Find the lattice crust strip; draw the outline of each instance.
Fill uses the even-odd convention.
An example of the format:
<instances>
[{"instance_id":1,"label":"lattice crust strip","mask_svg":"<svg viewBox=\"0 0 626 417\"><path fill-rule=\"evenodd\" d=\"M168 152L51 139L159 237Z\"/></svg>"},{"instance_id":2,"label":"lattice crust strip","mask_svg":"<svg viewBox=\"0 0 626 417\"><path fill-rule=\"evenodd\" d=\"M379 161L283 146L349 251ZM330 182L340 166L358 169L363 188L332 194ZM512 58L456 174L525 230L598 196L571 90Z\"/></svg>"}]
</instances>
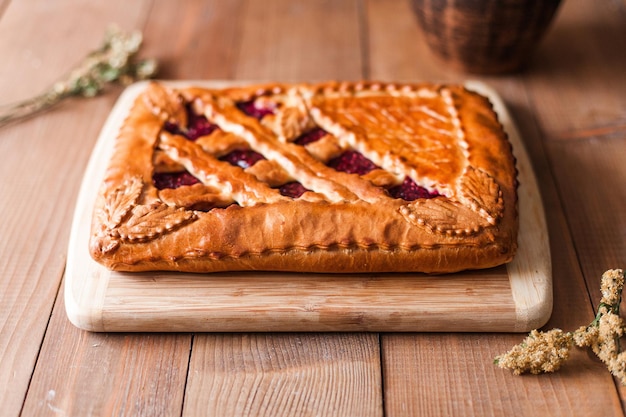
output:
<instances>
[{"instance_id":1,"label":"lattice crust strip","mask_svg":"<svg viewBox=\"0 0 626 417\"><path fill-rule=\"evenodd\" d=\"M111 268L123 270L171 269L194 272L255 269L300 270L323 272L404 271L440 272L493 266L510 260L515 251L517 227L515 166L510 146L487 99L458 86L385 84L379 83L334 83L254 86L214 90L198 88L174 89L152 82L136 101L123 128L95 210L91 243L92 257Z\"/></svg>"}]
</instances>

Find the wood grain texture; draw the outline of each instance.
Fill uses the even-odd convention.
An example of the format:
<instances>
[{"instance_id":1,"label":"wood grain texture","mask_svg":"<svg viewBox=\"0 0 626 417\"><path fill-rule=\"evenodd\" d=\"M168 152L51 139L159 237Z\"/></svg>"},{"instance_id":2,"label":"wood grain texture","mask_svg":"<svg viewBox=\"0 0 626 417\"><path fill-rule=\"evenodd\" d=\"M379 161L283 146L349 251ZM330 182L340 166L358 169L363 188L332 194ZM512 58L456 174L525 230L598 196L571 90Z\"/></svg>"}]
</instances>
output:
<instances>
[{"instance_id":1,"label":"wood grain texture","mask_svg":"<svg viewBox=\"0 0 626 417\"><path fill-rule=\"evenodd\" d=\"M115 97L104 97L88 102L71 101L52 112L26 122L9 126L0 131L1 180L0 228L2 235L0 242L0 352L0 399L3 415L16 416L22 407L63 273L71 212L90 147ZM67 2L26 1L9 3L0 23L0 48L4 58L0 63L0 89L3 103L26 98L39 92L67 71L90 50L99 46L105 28L110 20L117 20L121 26L134 26L141 3L126 8L124 15L118 15L115 1L102 4ZM76 13L68 17L67 9L71 7ZM67 46L63 48L50 48L50 44ZM87 146L75 146L80 141Z\"/></svg>"},{"instance_id":2,"label":"wood grain texture","mask_svg":"<svg viewBox=\"0 0 626 417\"><path fill-rule=\"evenodd\" d=\"M10 0L3 0L1 1L0 2L0 19L4 13L10 2Z\"/></svg>"},{"instance_id":3,"label":"wood grain texture","mask_svg":"<svg viewBox=\"0 0 626 417\"><path fill-rule=\"evenodd\" d=\"M364 2L369 50L369 62L365 63L369 69L370 78L378 80L435 81L444 82L448 81L463 82L465 79L446 69L432 55L422 33L418 27L416 18L408 1L366 0ZM393 22L394 30L388 28L389 22Z\"/></svg>"},{"instance_id":4,"label":"wood grain texture","mask_svg":"<svg viewBox=\"0 0 626 417\"><path fill-rule=\"evenodd\" d=\"M245 12L247 2L243 0L215 1L194 0L186 1L183 8L167 0L156 0L151 8L144 31L146 42L142 53L148 56L157 58L160 64L159 79L229 79L233 77L239 51L242 47L241 16Z\"/></svg>"},{"instance_id":5,"label":"wood grain texture","mask_svg":"<svg viewBox=\"0 0 626 417\"><path fill-rule=\"evenodd\" d=\"M626 267L626 218L624 218L626 197L626 166L623 161L626 154L626 130L615 132L615 137L591 137L585 140L554 141L549 143L548 148L569 224L577 251L580 257L582 270L587 280L592 302L597 306L601 297L600 286L600 279L603 272L608 269Z\"/></svg>"},{"instance_id":6,"label":"wood grain texture","mask_svg":"<svg viewBox=\"0 0 626 417\"><path fill-rule=\"evenodd\" d=\"M184 415L204 414L204 410L227 410L223 415L261 415L312 415L382 416L382 391L359 385L354 381L364 381L362 372L375 372L366 378L373 386L380 386L380 378L374 369L380 369L379 357L371 354L379 349L378 338L355 333L326 335L318 342L313 335L302 339L307 350L289 348L297 338L277 334L269 335L253 333L247 336L247 344L237 349L238 360L255 358L264 368L246 368L245 372L215 345L216 336L209 334L196 335L191 360L192 368L200 371L189 373ZM355 1L331 1L293 2L285 0L260 1L247 1L241 15L236 19L230 19L231 25L241 33L240 44L236 60L228 62L236 79L258 80L277 79L292 81L330 78L357 79L361 77L361 48ZM272 346L282 346L294 355L291 360L277 361L260 360L260 354ZM222 362L219 378L211 378L210 367L204 367L205 358L214 356ZM233 334L221 336L225 346L241 346L242 335ZM346 346L359 346L360 352L367 352L367 363L353 362L354 354ZM255 384L267 390L256 401L252 389ZM207 397L202 385L212 380L211 396ZM332 357L341 358L338 366L326 360ZM237 402L245 396L238 395L242 390L249 402ZM324 384L319 383L319 375L323 375Z\"/></svg>"},{"instance_id":7,"label":"wood grain texture","mask_svg":"<svg viewBox=\"0 0 626 417\"><path fill-rule=\"evenodd\" d=\"M626 5L615 1L593 2L582 0L565 1L552 28L539 48L526 76L528 89L537 99L534 104L537 117L550 140L570 137L577 132L610 127L626 127L626 53L616 51L626 51Z\"/></svg>"},{"instance_id":8,"label":"wood grain texture","mask_svg":"<svg viewBox=\"0 0 626 417\"><path fill-rule=\"evenodd\" d=\"M586 2L573 2L571 6L564 8L561 19L563 23L555 27L554 42L571 33L581 38L572 50L558 51L561 60L572 60L571 54L584 58L569 71L563 73L565 79L557 79L565 85L558 97L542 82L558 68L551 67L556 64L547 59L547 68L530 77L528 83L531 96L538 109L537 116L545 133L546 145L551 168L558 186L581 265L594 305L598 303L601 296L599 286L601 274L608 268L623 268L626 263L626 227L624 211L626 171L623 162L626 151L626 101L625 55L612 53L608 47L616 42L620 49L626 37L626 5L614 1L600 5L593 17ZM594 64L599 61L610 63L599 68ZM555 124L563 127L554 128Z\"/></svg>"},{"instance_id":9,"label":"wood grain texture","mask_svg":"<svg viewBox=\"0 0 626 417\"><path fill-rule=\"evenodd\" d=\"M385 416L408 416L456 415L471 416L544 415L557 416L584 416L595 415L622 416L621 407L617 395L608 396L605 389L612 386L603 365L591 360L584 352L576 352L558 374L515 376L494 366L493 358L521 340L517 338L488 335L412 335L394 334L384 336L382 347L384 354L383 368L385 393Z\"/></svg>"},{"instance_id":10,"label":"wood grain texture","mask_svg":"<svg viewBox=\"0 0 626 417\"><path fill-rule=\"evenodd\" d=\"M246 334L224 335L204 335L195 339L193 356L190 365L190 378L187 390L187 397L194 400L185 400L184 415L239 416L382 416L381 377L380 372L378 336L374 334L305 334L292 333L277 335Z\"/></svg>"},{"instance_id":11,"label":"wood grain texture","mask_svg":"<svg viewBox=\"0 0 626 417\"><path fill-rule=\"evenodd\" d=\"M81 306L85 313L68 312L78 326L97 331L223 331L228 332L239 331L412 331L479 330L487 328L491 331L509 331L527 328L529 321L520 319L511 295L510 280L504 268L496 268L487 273L458 275L447 279L432 277L391 276L343 277L329 276L325 277L263 274L217 274L211 277L152 274L98 276L105 283L93 289L94 303ZM533 313L533 320L545 321L547 317L543 311L537 319ZM90 293L88 288L81 296L87 298ZM442 290L448 295L443 301ZM481 309L480 314L471 312Z\"/></svg>"},{"instance_id":12,"label":"wood grain texture","mask_svg":"<svg viewBox=\"0 0 626 417\"><path fill-rule=\"evenodd\" d=\"M527 85L546 141L546 151L565 211L567 226L573 236L577 261L582 269L592 304L596 308L600 298L599 283L602 272L611 268L624 268L626 264L625 249L626 226L624 222L624 202L626 198L623 185L626 178L623 161L626 151L626 76L626 55L620 52L626 48L626 3L617 1L594 4L582 1L567 1L553 32L534 64L537 69L529 74ZM622 402L622 409L626 409L626 388L616 383ZM565 42L572 45L567 48L558 47Z\"/></svg>"},{"instance_id":13,"label":"wood grain texture","mask_svg":"<svg viewBox=\"0 0 626 417\"><path fill-rule=\"evenodd\" d=\"M252 80L315 81L332 79L343 80L356 80L361 78L361 58L363 46L360 37L359 15L356 0L342 1L323 0L309 1L298 1L273 0L269 1L248 1L241 23L242 27L242 37L235 75L236 79Z\"/></svg>"},{"instance_id":14,"label":"wood grain texture","mask_svg":"<svg viewBox=\"0 0 626 417\"><path fill-rule=\"evenodd\" d=\"M328 362L324 386L317 383L318 369L330 352L346 343L360 345L370 352L377 352L379 340L355 335L328 335L323 338L323 344L334 349L291 349L294 338L277 335L195 335L184 415L205 415L207 410L214 411L213 415L260 415L267 409L280 414L283 405L288 405L292 415L310 415L314 412L330 414L336 408L346 415L380 415L382 393L372 388L380 384L378 358L375 354L368 357L369 364L348 363L351 353L346 353L338 368ZM306 51L309 61L303 57L304 29L315 23L325 23L321 5L305 3L291 5L287 2L194 2L182 12L174 2L155 2L145 33L147 39L155 39L154 43L148 42L146 53L153 51L165 60L164 77L195 79L224 78L306 78L301 62L309 62L313 74L316 66L329 66L329 75L334 75L339 65L332 60L318 61L321 55L318 44L327 34L314 30L305 35L319 37L310 41L311 47ZM289 361L276 363L267 360L265 354L268 347L280 354L283 349L291 354ZM171 24L172 17L189 22L182 32L172 33L162 30ZM233 351L237 360L255 361L264 367L241 368L233 362ZM373 372L366 385L354 385L352 378L365 372ZM355 64L343 61L343 68L358 76ZM336 21L355 18L347 14L339 14ZM367 402L356 402L365 393L371 396ZM213 369L206 364L222 362L219 368ZM255 389L265 389L264 395L255 394ZM210 396L204 388L209 382L211 386ZM343 393L342 397L335 395L336 390ZM310 14L317 16L311 23ZM234 394L243 390L242 396ZM247 395L247 402L240 402Z\"/></svg>"},{"instance_id":15,"label":"wood grain texture","mask_svg":"<svg viewBox=\"0 0 626 417\"><path fill-rule=\"evenodd\" d=\"M492 358L522 340L520 335L456 334L383 334L381 338L368 334L201 334L195 335L93 334L77 330L65 318L63 295L57 296L65 259L69 226L80 179L96 136L120 90L113 90L106 96L87 101L74 100L32 120L0 130L0 258L0 399L2 416L59 415L202 415L206 409L253 415L422 415L624 415L624 388L616 389L612 378L596 360L579 351L558 374L516 377L491 365ZM329 78L464 81L467 76L439 64L430 54L410 11L409 0L316 1L298 2L240 0L108 2L78 1L0 0L0 102L12 101L37 93L77 62L86 50L98 44L105 26L114 21L126 29L145 26L145 55L157 56L163 64L163 78L281 78L293 80ZM548 218L554 274L555 311L547 326L569 330L592 319L599 272L623 260L623 174L624 136L626 0L566 0L527 72L513 77L480 77L502 95L524 137L538 178Z\"/></svg>"},{"instance_id":16,"label":"wood grain texture","mask_svg":"<svg viewBox=\"0 0 626 417\"><path fill-rule=\"evenodd\" d=\"M382 344L386 413L390 416L415 415L503 415L546 414L556 416L582 416L598 414L621 416L622 410L613 381L603 365L582 351L577 351L564 368L557 373L549 375L517 377L492 365L493 357L505 352L523 339L518 335L503 335L499 337L466 335L407 335L384 335ZM554 313L545 327L572 330L591 321L594 314L588 303L588 292L577 264L577 258L553 181L550 177L542 177L546 211L548 218L554 273ZM532 146L534 158L541 165L541 154L536 154ZM553 398L553 392L559 392L558 401ZM425 360L423 352L430 352ZM475 390L473 386L481 386L480 390ZM438 388L420 388L433 386Z\"/></svg>"},{"instance_id":17,"label":"wood grain texture","mask_svg":"<svg viewBox=\"0 0 626 417\"><path fill-rule=\"evenodd\" d=\"M619 399L611 377L603 366L586 354L579 351L563 370L555 374L536 377L517 377L492 365L493 358L521 342L522 337L510 335L494 338L484 335L479 344L473 335L384 335L382 344L386 413L390 416L413 415L499 415L546 413L550 415L583 416L590 412L612 415L622 415ZM591 321L594 314L588 303L588 291L577 264L576 254L552 177L540 176L551 240L554 288L554 312L545 328L559 327L570 331ZM539 143L528 147L537 165L544 165L546 160ZM535 141L541 138L530 122L525 129L525 138ZM466 381L475 381L481 389L478 393ZM559 391L559 401L553 401L551 392ZM428 384L440 387L437 389L418 389ZM407 358L417 356L419 351L420 361L416 363ZM432 352L427 360L423 359L423 352ZM507 392L506 401L502 399L502 391ZM532 385L527 381L536 378ZM453 346L433 348L433 346Z\"/></svg>"},{"instance_id":18,"label":"wood grain texture","mask_svg":"<svg viewBox=\"0 0 626 417\"><path fill-rule=\"evenodd\" d=\"M170 416L181 414L192 336L183 334L155 334L151 335L135 334L98 334L81 331L70 324L65 316L62 296L54 310L40 356L22 412L24 416Z\"/></svg>"},{"instance_id":19,"label":"wood grain texture","mask_svg":"<svg viewBox=\"0 0 626 417\"><path fill-rule=\"evenodd\" d=\"M569 416L598 414L623 415L618 394L609 374L603 366L583 352L576 352L570 363L559 373L546 376L517 377L492 365L493 358L521 341L522 337L511 335L492 336L464 334L451 335L398 334L382 336L382 353L385 394L385 414L389 416L419 415L501 415L544 414ZM572 330L591 321L594 314L588 303L588 291L577 263L577 257L552 172L543 143L544 137L534 109L543 98L541 93L550 94L554 91L546 86L541 90L531 89L536 95L529 96L523 77L479 77L481 81L488 83L502 96L519 128L538 178L548 221L553 267L554 291L554 313L545 328L559 327ZM371 53L370 69L372 78L392 79L396 77L458 81L467 76L442 65L436 60L425 59L424 42L410 27L409 15L393 14L402 31L384 32L388 2L369 1L368 7ZM403 2L392 2L391 8L396 12L404 10ZM404 59L399 60L395 45L401 45ZM526 75L532 79L534 72L541 63L536 63ZM559 401L553 399L553 392L559 392ZM417 51L413 58L409 48ZM395 60L395 65L388 65L389 60ZM558 108L561 102L550 103Z\"/></svg>"}]
</instances>

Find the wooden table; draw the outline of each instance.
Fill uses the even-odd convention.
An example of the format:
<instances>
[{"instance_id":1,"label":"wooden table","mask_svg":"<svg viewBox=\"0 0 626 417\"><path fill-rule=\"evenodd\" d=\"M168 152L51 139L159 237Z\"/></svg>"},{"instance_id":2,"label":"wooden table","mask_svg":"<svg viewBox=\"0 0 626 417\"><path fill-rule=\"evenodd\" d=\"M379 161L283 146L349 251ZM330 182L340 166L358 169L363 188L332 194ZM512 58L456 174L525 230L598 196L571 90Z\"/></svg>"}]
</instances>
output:
<instances>
[{"instance_id":1,"label":"wooden table","mask_svg":"<svg viewBox=\"0 0 626 417\"><path fill-rule=\"evenodd\" d=\"M583 351L576 351L566 366L557 374L518 377L491 364L494 357L521 341L523 335L495 333L336 333L156 334L90 333L77 329L66 318L62 288L70 227L80 182L97 135L122 89L114 87L95 99L73 100L36 118L0 129L0 409L1 416L173 416L220 415L306 416L561 415L565 416L624 415L626 390L617 384L598 360ZM146 36L142 56L157 58L163 67L159 77L170 79L285 80L357 79L463 81L469 76L450 71L430 55L407 1L357 0L350 1L216 0L175 2L159 0L89 2L33 0L0 0L0 102L10 102L36 94L60 77L97 44L111 21L126 29L140 28ZM572 330L591 321L600 296L599 280L603 270L626 266L626 1L566 0L552 28L524 73L497 77L471 77L493 86L505 101L520 130L538 178L549 224L554 282L554 313L547 326Z\"/></svg>"}]
</instances>

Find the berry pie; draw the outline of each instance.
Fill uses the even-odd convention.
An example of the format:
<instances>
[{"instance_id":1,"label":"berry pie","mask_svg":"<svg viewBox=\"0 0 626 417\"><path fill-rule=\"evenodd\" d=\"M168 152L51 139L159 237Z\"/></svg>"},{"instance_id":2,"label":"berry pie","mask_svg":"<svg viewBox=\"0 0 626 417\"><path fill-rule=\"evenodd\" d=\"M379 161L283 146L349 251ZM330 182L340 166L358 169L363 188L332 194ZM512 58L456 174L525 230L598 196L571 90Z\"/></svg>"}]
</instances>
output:
<instances>
[{"instance_id":1,"label":"berry pie","mask_svg":"<svg viewBox=\"0 0 626 417\"><path fill-rule=\"evenodd\" d=\"M317 272L323 273L402 272L443 273L496 266L510 261L516 252L518 227L515 162L509 142L488 99L461 86L450 85L361 82L332 82L309 84L270 84L214 89L194 87L176 88L153 81L139 94L121 128L94 208L89 251L96 261L115 271L165 270L187 272L243 271L248 270Z\"/></svg>"}]
</instances>

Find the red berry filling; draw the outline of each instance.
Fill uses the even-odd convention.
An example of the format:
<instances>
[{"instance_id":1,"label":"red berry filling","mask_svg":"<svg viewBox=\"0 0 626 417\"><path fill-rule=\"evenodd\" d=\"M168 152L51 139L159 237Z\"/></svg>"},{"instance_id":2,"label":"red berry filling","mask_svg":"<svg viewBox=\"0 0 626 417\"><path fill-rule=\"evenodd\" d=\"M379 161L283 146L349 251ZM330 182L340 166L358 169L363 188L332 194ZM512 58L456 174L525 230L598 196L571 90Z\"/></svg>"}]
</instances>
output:
<instances>
[{"instance_id":1,"label":"red berry filling","mask_svg":"<svg viewBox=\"0 0 626 417\"><path fill-rule=\"evenodd\" d=\"M193 141L197 140L199 137L208 135L218 128L218 126L208 121L204 115L199 116L195 115L189 119L189 125L185 136L189 139Z\"/></svg>"},{"instance_id":2,"label":"red berry filling","mask_svg":"<svg viewBox=\"0 0 626 417\"><path fill-rule=\"evenodd\" d=\"M186 106L188 118L188 123L185 130L181 130L177 124L169 122L166 122L164 126L165 130L173 134L182 135L193 142L202 136L208 135L218 128L218 126L208 121L204 115L197 115L191 110L190 106Z\"/></svg>"},{"instance_id":3,"label":"red berry filling","mask_svg":"<svg viewBox=\"0 0 626 417\"><path fill-rule=\"evenodd\" d=\"M267 115L274 114L274 110L270 108L257 107L254 99L249 101L236 103L236 106L243 112L247 115L255 118L260 120Z\"/></svg>"},{"instance_id":4,"label":"red berry filling","mask_svg":"<svg viewBox=\"0 0 626 417\"><path fill-rule=\"evenodd\" d=\"M340 155L340 156L329 161L327 165L339 171L361 175L364 175L375 169L379 169L379 167L360 153L353 150L349 150ZM394 198L400 198L408 201L412 201L418 199L427 199L436 197L440 195L437 191L430 192L425 188L418 185L409 177L406 176L402 184L388 189L389 195Z\"/></svg>"},{"instance_id":5,"label":"red berry filling","mask_svg":"<svg viewBox=\"0 0 626 417\"><path fill-rule=\"evenodd\" d=\"M164 125L164 130L172 134L184 135L183 134L183 133L179 128L178 124L170 122L171 121L166 121Z\"/></svg>"},{"instance_id":6,"label":"red berry filling","mask_svg":"<svg viewBox=\"0 0 626 417\"><path fill-rule=\"evenodd\" d=\"M279 187L279 191L281 195L293 198L297 198L301 196L304 192L308 191L301 183L297 182L289 182Z\"/></svg>"},{"instance_id":7,"label":"red berry filling","mask_svg":"<svg viewBox=\"0 0 626 417\"><path fill-rule=\"evenodd\" d=\"M302 146L306 145L310 143L315 142L319 140L327 134L326 131L318 127L305 133L296 138L294 142L295 143Z\"/></svg>"},{"instance_id":8,"label":"red berry filling","mask_svg":"<svg viewBox=\"0 0 626 417\"><path fill-rule=\"evenodd\" d=\"M253 166L258 161L265 159L263 155L252 150L235 150L220 158L220 160L228 162L232 165L241 167L243 169Z\"/></svg>"},{"instance_id":9,"label":"red berry filling","mask_svg":"<svg viewBox=\"0 0 626 417\"><path fill-rule=\"evenodd\" d=\"M375 169L380 168L360 153L349 149L339 156L329 161L327 165L339 171L361 175L364 175Z\"/></svg>"},{"instance_id":10,"label":"red berry filling","mask_svg":"<svg viewBox=\"0 0 626 417\"><path fill-rule=\"evenodd\" d=\"M187 171L179 171L181 172L163 173L154 173L153 178L153 182L155 187L160 190L168 188L173 189L178 188L182 186L192 185L200 182L197 178L192 175Z\"/></svg>"},{"instance_id":11,"label":"red berry filling","mask_svg":"<svg viewBox=\"0 0 626 417\"><path fill-rule=\"evenodd\" d=\"M418 199L428 199L436 197L441 195L436 191L430 192L425 188L418 185L409 177L405 177L405 178L402 184L388 189L389 195L394 198L399 198L403 199L407 201L412 201Z\"/></svg>"}]
</instances>

